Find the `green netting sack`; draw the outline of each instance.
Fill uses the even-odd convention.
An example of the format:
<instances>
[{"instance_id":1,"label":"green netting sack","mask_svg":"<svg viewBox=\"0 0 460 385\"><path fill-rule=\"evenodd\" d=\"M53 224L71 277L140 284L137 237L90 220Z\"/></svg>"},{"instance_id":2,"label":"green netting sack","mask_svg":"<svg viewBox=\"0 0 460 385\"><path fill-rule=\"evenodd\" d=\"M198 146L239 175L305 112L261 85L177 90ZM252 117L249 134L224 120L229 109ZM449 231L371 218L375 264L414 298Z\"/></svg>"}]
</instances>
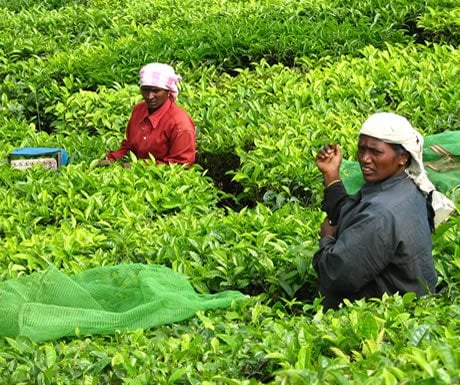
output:
<instances>
[{"instance_id":1,"label":"green netting sack","mask_svg":"<svg viewBox=\"0 0 460 385\"><path fill-rule=\"evenodd\" d=\"M447 131L440 134L429 136L425 138L423 156L425 167L429 178L439 191L446 192L460 185L460 131Z\"/></svg>"},{"instance_id":2,"label":"green netting sack","mask_svg":"<svg viewBox=\"0 0 460 385\"><path fill-rule=\"evenodd\" d=\"M215 294L197 294L184 276L168 268L158 265L127 264L107 267L99 267L71 276L67 276L52 265L44 272L6 281L0 284L0 336L25 336L35 341L40 341L75 335L78 331L82 334L109 334L119 330L132 330L138 328L148 328L179 321L192 317L197 311L228 307L233 300L240 300L245 297L242 293L235 291L225 291Z\"/></svg>"},{"instance_id":3,"label":"green netting sack","mask_svg":"<svg viewBox=\"0 0 460 385\"><path fill-rule=\"evenodd\" d=\"M439 192L445 193L459 186L460 186L460 131L447 131L442 133L425 137L424 144L423 157L426 173ZM358 191L364 182L358 162L343 160L340 171L341 177L349 194L353 194Z\"/></svg>"}]
</instances>

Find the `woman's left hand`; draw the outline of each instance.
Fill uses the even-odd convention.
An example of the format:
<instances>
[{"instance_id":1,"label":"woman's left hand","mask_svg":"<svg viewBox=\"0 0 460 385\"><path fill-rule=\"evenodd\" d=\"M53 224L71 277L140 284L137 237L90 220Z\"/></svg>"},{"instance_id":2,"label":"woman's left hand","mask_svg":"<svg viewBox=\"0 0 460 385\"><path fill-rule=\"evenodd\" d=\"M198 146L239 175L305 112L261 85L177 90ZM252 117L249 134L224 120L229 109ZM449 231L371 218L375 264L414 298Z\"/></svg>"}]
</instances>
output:
<instances>
[{"instance_id":1,"label":"woman's left hand","mask_svg":"<svg viewBox=\"0 0 460 385\"><path fill-rule=\"evenodd\" d=\"M320 236L322 237L329 236L333 238L336 238L337 228L337 226L331 225L327 216L322 223L320 227Z\"/></svg>"}]
</instances>

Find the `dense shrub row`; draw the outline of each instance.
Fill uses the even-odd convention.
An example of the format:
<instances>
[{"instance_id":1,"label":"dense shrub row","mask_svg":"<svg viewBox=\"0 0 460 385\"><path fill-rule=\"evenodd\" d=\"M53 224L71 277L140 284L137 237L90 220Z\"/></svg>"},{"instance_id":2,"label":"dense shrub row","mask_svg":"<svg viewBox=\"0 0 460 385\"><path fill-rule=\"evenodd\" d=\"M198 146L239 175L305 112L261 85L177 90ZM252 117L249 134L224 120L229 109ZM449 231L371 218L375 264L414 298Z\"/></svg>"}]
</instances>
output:
<instances>
[{"instance_id":1,"label":"dense shrub row","mask_svg":"<svg viewBox=\"0 0 460 385\"><path fill-rule=\"evenodd\" d=\"M388 47L384 51L369 47L361 51L362 58L335 60L324 58L321 66L315 66L311 60L305 59L295 70L282 65L270 66L265 61L255 65L253 70L241 70L237 77L219 73L215 67L203 68L197 79L196 71L185 72L180 102L193 115L198 127L198 150L202 155L202 166L211 169L211 175L223 174L229 170L246 191L244 196L259 200L267 193L282 194L285 199L293 196L307 203L314 199L317 173L312 161L315 151L328 140L340 141L348 157L354 157L357 128L372 110L393 110L410 117L414 125L426 134L459 129L459 107L458 67L454 64L460 60L458 51L448 46L433 45L432 47ZM74 162L87 161L103 156L106 150L117 148L124 134L124 127L132 105L140 99L138 87L133 85L108 88L101 86L95 91L70 92L76 82L70 79L58 89L64 100L46 107L46 113L52 117L54 135L45 141L59 139L74 156ZM12 118L17 114L17 108L6 99L4 103L9 111L5 116ZM229 162L215 162L211 155L220 155ZM232 154L240 159L232 163ZM32 135L28 140L35 142Z\"/></svg>"},{"instance_id":2,"label":"dense shrub row","mask_svg":"<svg viewBox=\"0 0 460 385\"><path fill-rule=\"evenodd\" d=\"M228 1L217 3L209 2L207 6L185 0L180 1L115 3L104 1L67 2L57 1L24 4L7 2L0 12L3 32L0 49L5 60L0 63L0 74L5 77L0 91L23 104L23 98L27 97L23 112L28 119L32 119L40 113L44 127L51 130L52 120L43 110L48 106L63 98L58 89L70 75L77 79L69 91L76 92L80 88L94 90L101 85L112 86L115 82L135 83L138 68L147 61L182 62L187 67L210 65L232 73L262 59L271 64L280 63L291 66L299 57L306 56L318 60L325 56L337 58L343 55L359 56L361 49L369 45L384 49L386 44L408 44L417 40L458 45L459 29L455 1L445 1L442 7L434 0L427 2L344 1L317 4L313 1L288 1L252 2Z\"/></svg>"}]
</instances>

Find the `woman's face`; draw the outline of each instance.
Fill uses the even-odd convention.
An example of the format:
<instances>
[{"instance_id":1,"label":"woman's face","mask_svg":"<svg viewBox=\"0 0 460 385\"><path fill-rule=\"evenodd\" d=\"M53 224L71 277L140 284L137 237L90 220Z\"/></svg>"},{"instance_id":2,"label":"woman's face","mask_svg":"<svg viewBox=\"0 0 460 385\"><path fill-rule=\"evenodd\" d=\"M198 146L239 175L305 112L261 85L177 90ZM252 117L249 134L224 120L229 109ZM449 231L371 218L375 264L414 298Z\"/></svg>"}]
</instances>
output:
<instances>
[{"instance_id":1,"label":"woman's face","mask_svg":"<svg viewBox=\"0 0 460 385\"><path fill-rule=\"evenodd\" d=\"M169 91L158 87L152 86L141 86L141 92L142 96L148 107L149 113L153 112L163 105L169 97Z\"/></svg>"},{"instance_id":2,"label":"woman's face","mask_svg":"<svg viewBox=\"0 0 460 385\"><path fill-rule=\"evenodd\" d=\"M392 176L400 173L405 170L408 160L408 156L406 153L398 154L390 144L386 143L379 139L365 135L360 135L358 145L358 161L361 167L362 174L366 182L380 182Z\"/></svg>"}]
</instances>

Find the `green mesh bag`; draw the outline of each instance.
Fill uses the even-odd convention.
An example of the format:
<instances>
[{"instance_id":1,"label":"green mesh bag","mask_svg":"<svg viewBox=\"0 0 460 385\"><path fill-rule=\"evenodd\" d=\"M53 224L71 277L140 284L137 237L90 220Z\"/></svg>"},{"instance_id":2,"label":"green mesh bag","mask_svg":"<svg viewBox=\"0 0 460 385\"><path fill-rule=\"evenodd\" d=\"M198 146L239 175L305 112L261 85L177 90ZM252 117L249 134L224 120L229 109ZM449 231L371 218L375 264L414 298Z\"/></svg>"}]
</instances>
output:
<instances>
[{"instance_id":1,"label":"green mesh bag","mask_svg":"<svg viewBox=\"0 0 460 385\"><path fill-rule=\"evenodd\" d=\"M52 265L44 272L6 281L0 284L0 336L25 336L35 341L41 341L79 334L109 334L119 330L144 329L180 321L194 316L197 311L229 307L233 300L242 300L245 295L236 291L225 291L215 294L197 294L184 276L160 265L127 264L107 267L99 267L71 276L66 275Z\"/></svg>"},{"instance_id":2,"label":"green mesh bag","mask_svg":"<svg viewBox=\"0 0 460 385\"><path fill-rule=\"evenodd\" d=\"M447 131L440 134L429 136L425 138L423 156L425 167L429 178L439 191L446 192L460 185L460 131Z\"/></svg>"},{"instance_id":3,"label":"green mesh bag","mask_svg":"<svg viewBox=\"0 0 460 385\"><path fill-rule=\"evenodd\" d=\"M425 169L430 180L440 192L445 193L460 186L460 131L447 131L442 133L425 137L424 142L423 157ZM358 162L343 160L340 171L341 177L346 189L349 194L353 194L357 192L364 182Z\"/></svg>"}]
</instances>

